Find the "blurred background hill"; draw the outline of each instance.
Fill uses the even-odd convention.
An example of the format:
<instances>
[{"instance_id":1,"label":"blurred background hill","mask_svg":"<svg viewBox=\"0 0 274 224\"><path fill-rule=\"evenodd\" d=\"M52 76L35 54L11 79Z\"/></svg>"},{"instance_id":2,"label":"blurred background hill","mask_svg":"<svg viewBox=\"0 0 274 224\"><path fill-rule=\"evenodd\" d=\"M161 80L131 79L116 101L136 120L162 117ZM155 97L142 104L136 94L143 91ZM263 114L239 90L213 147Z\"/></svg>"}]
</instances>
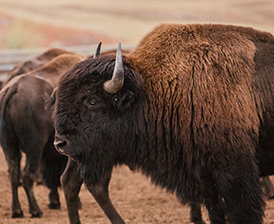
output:
<instances>
[{"instance_id":1,"label":"blurred background hill","mask_svg":"<svg viewBox=\"0 0 274 224\"><path fill-rule=\"evenodd\" d=\"M101 40L105 44L117 44L118 41L122 41L122 43L135 45L140 39L156 25L163 22L174 23L214 23L231 24L249 26L262 30L274 33L274 0L137 0L68 0L30 0L26 1L18 0L0 0L0 49L37 48L42 48L82 45L91 45L96 44Z\"/></svg>"}]
</instances>

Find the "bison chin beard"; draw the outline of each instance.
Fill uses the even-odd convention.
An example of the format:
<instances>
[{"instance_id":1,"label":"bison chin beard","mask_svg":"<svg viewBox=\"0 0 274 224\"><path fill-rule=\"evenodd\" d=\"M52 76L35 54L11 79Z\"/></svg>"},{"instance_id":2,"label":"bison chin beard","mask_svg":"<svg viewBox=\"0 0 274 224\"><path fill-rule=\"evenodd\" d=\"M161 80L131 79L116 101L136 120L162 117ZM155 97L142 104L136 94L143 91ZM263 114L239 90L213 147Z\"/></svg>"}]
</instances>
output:
<instances>
[{"instance_id":1,"label":"bison chin beard","mask_svg":"<svg viewBox=\"0 0 274 224\"><path fill-rule=\"evenodd\" d=\"M80 167L79 167L81 172L80 172L86 186L94 185L102 181L100 180L107 174L111 173L113 168L113 164L112 166L111 163L105 164L100 163L103 161L97 161L96 164L94 162L93 164L87 161L80 163Z\"/></svg>"},{"instance_id":2,"label":"bison chin beard","mask_svg":"<svg viewBox=\"0 0 274 224\"><path fill-rule=\"evenodd\" d=\"M86 186L93 185L99 183L106 173L111 173L114 165L115 165L113 160L112 162L111 156L107 154L111 151L102 143L98 145L104 145L103 149L102 147L91 146L87 144L83 147L81 149L82 153L82 156L84 152L85 157L83 155L79 161L79 167L81 176L86 185Z\"/></svg>"}]
</instances>

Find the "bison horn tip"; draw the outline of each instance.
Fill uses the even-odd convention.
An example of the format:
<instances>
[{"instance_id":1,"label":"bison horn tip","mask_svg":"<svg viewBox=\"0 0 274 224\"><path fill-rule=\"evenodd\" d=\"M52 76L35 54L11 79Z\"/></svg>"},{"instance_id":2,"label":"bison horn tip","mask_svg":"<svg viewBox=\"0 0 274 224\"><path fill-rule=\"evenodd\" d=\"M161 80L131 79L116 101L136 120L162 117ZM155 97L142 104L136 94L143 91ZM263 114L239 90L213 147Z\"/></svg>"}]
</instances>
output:
<instances>
[{"instance_id":1,"label":"bison horn tip","mask_svg":"<svg viewBox=\"0 0 274 224\"><path fill-rule=\"evenodd\" d=\"M100 41L96 49L95 53L93 57L94 58L98 57L100 54L102 41L101 43Z\"/></svg>"},{"instance_id":2,"label":"bison horn tip","mask_svg":"<svg viewBox=\"0 0 274 224\"><path fill-rule=\"evenodd\" d=\"M104 83L104 90L111 94L118 92L123 86L124 82L124 72L123 63L121 46L121 42L119 42L117 51L116 56L115 65L113 74L112 78Z\"/></svg>"}]
</instances>

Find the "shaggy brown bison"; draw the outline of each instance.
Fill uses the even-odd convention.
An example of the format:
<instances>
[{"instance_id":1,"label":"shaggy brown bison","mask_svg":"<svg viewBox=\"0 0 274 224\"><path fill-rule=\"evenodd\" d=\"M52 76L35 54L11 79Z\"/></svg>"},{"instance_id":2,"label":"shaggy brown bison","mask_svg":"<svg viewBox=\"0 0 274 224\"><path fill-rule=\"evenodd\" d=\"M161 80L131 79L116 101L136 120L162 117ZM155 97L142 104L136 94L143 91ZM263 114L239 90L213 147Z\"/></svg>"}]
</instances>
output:
<instances>
[{"instance_id":1,"label":"shaggy brown bison","mask_svg":"<svg viewBox=\"0 0 274 224\"><path fill-rule=\"evenodd\" d=\"M182 203L191 202L200 202L206 205L211 223L263 223L264 203L262 190L259 181L259 176L274 174L273 160L274 96L272 89L274 85L274 38L271 34L244 27L219 25L186 25L164 24L157 27L145 36L131 53L122 57L120 44L116 55L104 55L78 63L60 79L56 94L55 129L55 146L60 153L68 156L79 163L81 176L91 192L96 190L101 192L100 205L111 204L108 200L108 192L107 185L114 166L124 164L135 170L141 170L155 184L175 194ZM112 223L125 223L113 208L114 212L107 214Z\"/></svg>"},{"instance_id":2,"label":"shaggy brown bison","mask_svg":"<svg viewBox=\"0 0 274 224\"><path fill-rule=\"evenodd\" d=\"M43 179L46 185L50 190L49 198L50 198L49 208L60 208L60 203L57 188L60 184L60 177L67 163L67 157L59 154L55 149L53 145L54 137L54 130L52 116L52 108L47 108L46 104L61 75L72 66L86 58L80 55L69 53L71 54L62 53L55 57L47 63L27 73L21 75L17 74L4 86L0 93L0 105L1 111L0 116L0 140L8 165L8 170L11 184L12 194L12 218L23 217L23 213L18 198L18 191L20 172L21 151L26 154L26 163L23 172L22 182L29 202L29 211L33 217L39 217L43 214L36 201L33 191L33 182L35 179L38 166L42 167L42 173ZM64 51L58 50L59 53Z\"/></svg>"},{"instance_id":3,"label":"shaggy brown bison","mask_svg":"<svg viewBox=\"0 0 274 224\"><path fill-rule=\"evenodd\" d=\"M14 67L7 75L7 76L6 80L2 81L0 81L0 89L10 80L14 77L31 71L38 68L47 63L55 57L62 54L73 54L73 52L70 52L62 49L54 48L53 49L49 49L49 50L35 57L30 59L23 62L20 62L14 66Z\"/></svg>"},{"instance_id":4,"label":"shaggy brown bison","mask_svg":"<svg viewBox=\"0 0 274 224\"><path fill-rule=\"evenodd\" d=\"M72 52L57 48L53 48L46 51L35 57L20 63L16 64L13 69L9 72L7 78L7 82L13 78L14 77L34 70L46 64L54 58L62 54L75 54Z\"/></svg>"}]
</instances>

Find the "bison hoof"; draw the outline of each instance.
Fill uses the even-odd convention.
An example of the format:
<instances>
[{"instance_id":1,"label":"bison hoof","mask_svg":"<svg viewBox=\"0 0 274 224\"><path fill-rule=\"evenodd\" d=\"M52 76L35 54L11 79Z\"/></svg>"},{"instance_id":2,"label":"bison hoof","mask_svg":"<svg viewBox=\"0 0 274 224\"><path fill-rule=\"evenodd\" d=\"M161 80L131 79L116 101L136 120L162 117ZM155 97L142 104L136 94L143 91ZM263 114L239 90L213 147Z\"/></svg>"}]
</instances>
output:
<instances>
[{"instance_id":1,"label":"bison hoof","mask_svg":"<svg viewBox=\"0 0 274 224\"><path fill-rule=\"evenodd\" d=\"M16 211L15 210L12 214L12 218L23 218L24 216L22 211L20 210Z\"/></svg>"},{"instance_id":2,"label":"bison hoof","mask_svg":"<svg viewBox=\"0 0 274 224\"><path fill-rule=\"evenodd\" d=\"M49 209L60 209L61 205L60 206L60 202L56 203L50 203L48 206Z\"/></svg>"},{"instance_id":3,"label":"bison hoof","mask_svg":"<svg viewBox=\"0 0 274 224\"><path fill-rule=\"evenodd\" d=\"M31 213L32 216L30 217L34 218L38 218L42 217L43 213L44 212L39 211L35 211Z\"/></svg>"}]
</instances>

